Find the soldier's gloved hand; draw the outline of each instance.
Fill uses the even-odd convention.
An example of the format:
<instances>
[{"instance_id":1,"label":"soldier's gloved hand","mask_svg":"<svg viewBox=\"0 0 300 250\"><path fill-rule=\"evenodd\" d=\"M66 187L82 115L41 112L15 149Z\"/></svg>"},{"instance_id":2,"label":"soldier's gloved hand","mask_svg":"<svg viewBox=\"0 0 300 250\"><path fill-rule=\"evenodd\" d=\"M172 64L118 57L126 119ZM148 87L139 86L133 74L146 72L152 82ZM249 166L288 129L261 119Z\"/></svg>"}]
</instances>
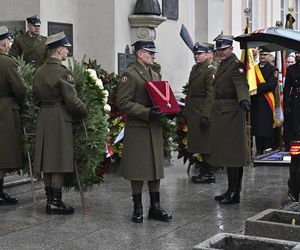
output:
<instances>
[{"instance_id":1,"label":"soldier's gloved hand","mask_svg":"<svg viewBox=\"0 0 300 250\"><path fill-rule=\"evenodd\" d=\"M242 100L239 105L240 105L240 106L243 110L243 111L247 112L250 111L251 107L251 105L249 101L247 100Z\"/></svg>"},{"instance_id":2,"label":"soldier's gloved hand","mask_svg":"<svg viewBox=\"0 0 300 250\"><path fill-rule=\"evenodd\" d=\"M203 129L207 128L209 123L209 121L208 117L202 116L200 118L200 127Z\"/></svg>"},{"instance_id":3,"label":"soldier's gloved hand","mask_svg":"<svg viewBox=\"0 0 300 250\"><path fill-rule=\"evenodd\" d=\"M156 119L160 118L165 115L165 113L160 111L160 109L158 107L154 106L153 105L150 109L150 118L158 118Z\"/></svg>"}]
</instances>

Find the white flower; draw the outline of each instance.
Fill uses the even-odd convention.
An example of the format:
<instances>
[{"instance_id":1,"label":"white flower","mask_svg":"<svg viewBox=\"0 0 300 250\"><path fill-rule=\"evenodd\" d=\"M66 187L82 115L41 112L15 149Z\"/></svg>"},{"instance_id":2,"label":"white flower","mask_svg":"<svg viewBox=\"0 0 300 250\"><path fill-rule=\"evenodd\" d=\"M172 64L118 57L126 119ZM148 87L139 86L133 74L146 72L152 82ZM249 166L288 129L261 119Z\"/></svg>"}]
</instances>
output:
<instances>
[{"instance_id":1,"label":"white flower","mask_svg":"<svg viewBox=\"0 0 300 250\"><path fill-rule=\"evenodd\" d=\"M91 78L96 81L98 79L96 71L93 69L87 69L87 70L89 73Z\"/></svg>"},{"instance_id":2,"label":"white flower","mask_svg":"<svg viewBox=\"0 0 300 250\"><path fill-rule=\"evenodd\" d=\"M104 87L103 88L103 83L101 79L97 79L95 83L99 88L99 89L103 89Z\"/></svg>"},{"instance_id":3,"label":"white flower","mask_svg":"<svg viewBox=\"0 0 300 250\"><path fill-rule=\"evenodd\" d=\"M108 100L109 99L105 96L104 95L103 102L104 103L106 104Z\"/></svg>"},{"instance_id":4,"label":"white flower","mask_svg":"<svg viewBox=\"0 0 300 250\"><path fill-rule=\"evenodd\" d=\"M104 109L107 113L111 111L111 106L109 104L105 104L104 107Z\"/></svg>"},{"instance_id":5,"label":"white flower","mask_svg":"<svg viewBox=\"0 0 300 250\"><path fill-rule=\"evenodd\" d=\"M108 90L103 90L103 93L106 98L110 95L109 94Z\"/></svg>"},{"instance_id":6,"label":"white flower","mask_svg":"<svg viewBox=\"0 0 300 250\"><path fill-rule=\"evenodd\" d=\"M110 131L110 130L107 126L107 133L111 132Z\"/></svg>"}]
</instances>

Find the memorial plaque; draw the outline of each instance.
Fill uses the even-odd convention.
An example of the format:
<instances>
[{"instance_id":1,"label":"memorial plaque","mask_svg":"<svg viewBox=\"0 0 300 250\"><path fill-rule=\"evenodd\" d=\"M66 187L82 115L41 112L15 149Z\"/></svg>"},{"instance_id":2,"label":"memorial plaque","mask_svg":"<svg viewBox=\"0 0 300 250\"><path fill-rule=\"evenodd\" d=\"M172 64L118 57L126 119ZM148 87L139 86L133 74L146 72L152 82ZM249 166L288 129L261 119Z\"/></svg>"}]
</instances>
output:
<instances>
[{"instance_id":1,"label":"memorial plaque","mask_svg":"<svg viewBox=\"0 0 300 250\"><path fill-rule=\"evenodd\" d=\"M51 35L64 31L69 41L72 45L72 47L69 47L69 56L72 56L73 54L73 49L74 45L73 40L73 24L64 23L54 22L48 22L48 36Z\"/></svg>"},{"instance_id":2,"label":"memorial plaque","mask_svg":"<svg viewBox=\"0 0 300 250\"><path fill-rule=\"evenodd\" d=\"M162 12L163 16L167 17L168 19L177 20L178 20L179 10L178 0L162 0Z\"/></svg>"},{"instance_id":3,"label":"memorial plaque","mask_svg":"<svg viewBox=\"0 0 300 250\"><path fill-rule=\"evenodd\" d=\"M126 69L126 68L130 63L135 62L135 55L132 53L118 53L118 74L121 75Z\"/></svg>"},{"instance_id":4,"label":"memorial plaque","mask_svg":"<svg viewBox=\"0 0 300 250\"><path fill-rule=\"evenodd\" d=\"M5 25L8 29L11 35L14 37L17 35L22 34L24 34L26 30L26 23L23 19L23 21L19 21L15 20L17 21L0 21L0 26L3 25Z\"/></svg>"}]
</instances>

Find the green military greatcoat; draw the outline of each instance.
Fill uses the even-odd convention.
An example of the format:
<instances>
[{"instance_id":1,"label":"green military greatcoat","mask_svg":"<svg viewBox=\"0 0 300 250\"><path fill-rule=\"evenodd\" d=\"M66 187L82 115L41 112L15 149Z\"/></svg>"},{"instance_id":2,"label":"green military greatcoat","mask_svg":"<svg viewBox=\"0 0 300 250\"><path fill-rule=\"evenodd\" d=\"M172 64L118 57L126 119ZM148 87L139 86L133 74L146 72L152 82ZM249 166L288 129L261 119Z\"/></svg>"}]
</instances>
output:
<instances>
[{"instance_id":1,"label":"green military greatcoat","mask_svg":"<svg viewBox=\"0 0 300 250\"><path fill-rule=\"evenodd\" d=\"M46 57L46 45L45 45L47 38L43 36L39 35L38 35L34 38L30 37L29 33L27 32L23 35L19 36L14 39L13 43L9 52L9 54L17 58L18 57L22 55L23 55L23 59L28 63L38 66L40 66L43 64Z\"/></svg>"},{"instance_id":2,"label":"green military greatcoat","mask_svg":"<svg viewBox=\"0 0 300 250\"><path fill-rule=\"evenodd\" d=\"M0 52L0 169L15 169L22 168L23 151L22 144L22 132L20 118L20 108L23 104L26 93L25 83L18 64L14 58Z\"/></svg>"},{"instance_id":3,"label":"green military greatcoat","mask_svg":"<svg viewBox=\"0 0 300 250\"><path fill-rule=\"evenodd\" d=\"M119 83L117 94L117 105L119 110L126 114L126 119L124 139L123 156L121 162L121 175L125 178L131 180L156 180L164 177L163 160L163 141L161 124L159 119L150 118L150 108L152 104L145 87L145 82L152 80L159 80L158 74L151 69L145 69L145 67L139 63L135 62L129 66L123 74Z\"/></svg>"},{"instance_id":4,"label":"green military greatcoat","mask_svg":"<svg viewBox=\"0 0 300 250\"><path fill-rule=\"evenodd\" d=\"M38 115L34 159L34 171L37 176L41 170L45 173L58 173L73 172L74 167L73 162L73 129L72 124L75 117L79 118L87 116L87 110L85 105L77 96L73 80L72 72L65 67L59 59L50 58L46 60L45 64L38 69L34 77L33 88L33 100L36 105L40 107Z\"/></svg>"},{"instance_id":5,"label":"green military greatcoat","mask_svg":"<svg viewBox=\"0 0 300 250\"><path fill-rule=\"evenodd\" d=\"M211 165L229 167L241 167L249 164L249 158L247 142L246 121L246 115L239 105L240 101L245 100L250 101L248 86L246 78L246 71L243 64L238 60L234 53L227 60L222 61L216 73L214 85L216 96L212 109L211 118L210 137L211 143L210 156L208 161Z\"/></svg>"},{"instance_id":6,"label":"green military greatcoat","mask_svg":"<svg viewBox=\"0 0 300 250\"><path fill-rule=\"evenodd\" d=\"M204 116L210 119L211 108L214 95L213 83L215 70L207 60L200 64L194 65L192 69L189 77L188 88L188 92L186 104L184 111L184 115L186 116L188 129L187 136L188 142L187 146L189 152L194 153L201 153L205 154L209 153L209 127L205 128L200 128L200 117Z\"/></svg>"}]
</instances>

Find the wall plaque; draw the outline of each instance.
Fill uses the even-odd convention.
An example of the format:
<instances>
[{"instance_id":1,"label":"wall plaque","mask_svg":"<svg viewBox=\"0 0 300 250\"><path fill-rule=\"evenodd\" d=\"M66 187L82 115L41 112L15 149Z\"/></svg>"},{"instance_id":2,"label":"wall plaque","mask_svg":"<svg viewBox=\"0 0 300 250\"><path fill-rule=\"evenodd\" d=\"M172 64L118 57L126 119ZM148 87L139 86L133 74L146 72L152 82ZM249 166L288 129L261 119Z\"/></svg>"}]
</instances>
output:
<instances>
[{"instance_id":1,"label":"wall plaque","mask_svg":"<svg viewBox=\"0 0 300 250\"><path fill-rule=\"evenodd\" d=\"M177 20L178 20L179 10L178 0L162 0L162 12L163 16L167 17L168 19Z\"/></svg>"},{"instance_id":2,"label":"wall plaque","mask_svg":"<svg viewBox=\"0 0 300 250\"><path fill-rule=\"evenodd\" d=\"M26 22L24 20L20 21L16 21L18 20L14 21L0 21L0 26L3 25L5 25L8 29L11 35L14 36L16 35L25 33L26 29Z\"/></svg>"},{"instance_id":3,"label":"wall plaque","mask_svg":"<svg viewBox=\"0 0 300 250\"><path fill-rule=\"evenodd\" d=\"M130 53L130 49L128 44L125 49L125 53L118 53L118 75L120 75L125 71L127 66L131 63L135 62L135 55L132 53Z\"/></svg>"},{"instance_id":4,"label":"wall plaque","mask_svg":"<svg viewBox=\"0 0 300 250\"><path fill-rule=\"evenodd\" d=\"M51 35L64 31L69 41L72 45L72 47L69 47L69 56L72 56L73 54L73 49L74 45L73 40L73 24L66 23L52 22L48 22L48 36Z\"/></svg>"}]
</instances>

